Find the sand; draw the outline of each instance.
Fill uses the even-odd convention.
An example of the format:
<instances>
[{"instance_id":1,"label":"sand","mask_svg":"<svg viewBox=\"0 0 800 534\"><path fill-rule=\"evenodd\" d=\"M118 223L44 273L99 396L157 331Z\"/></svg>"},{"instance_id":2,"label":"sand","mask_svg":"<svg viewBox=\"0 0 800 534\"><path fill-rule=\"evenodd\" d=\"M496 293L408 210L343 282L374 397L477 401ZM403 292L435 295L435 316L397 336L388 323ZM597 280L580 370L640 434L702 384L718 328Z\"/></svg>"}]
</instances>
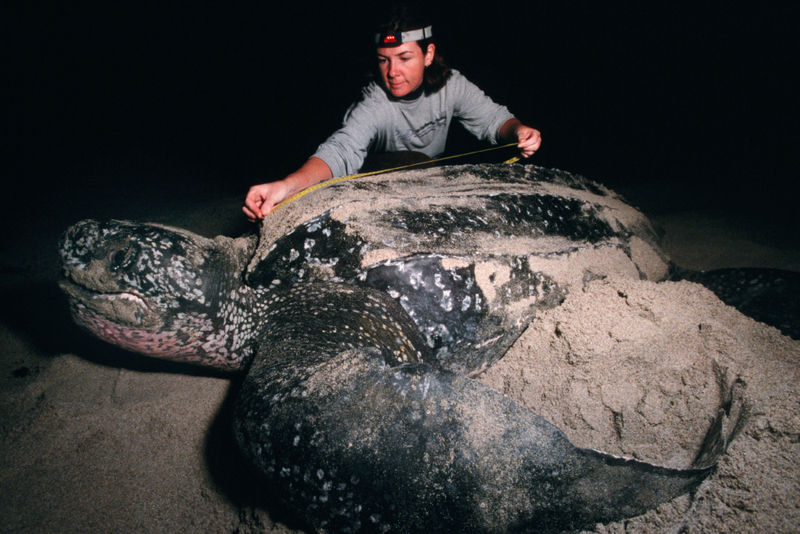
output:
<instances>
[{"instance_id":1,"label":"sand","mask_svg":"<svg viewBox=\"0 0 800 534\"><path fill-rule=\"evenodd\" d=\"M76 215L67 211L47 224L21 224L2 251L2 309L0 333L0 533L122 532L219 533L294 532L295 522L272 502L238 454L229 431L229 412L237 381L234 377L134 356L90 338L71 324L65 301L55 286L57 236ZM747 419L714 473L696 491L637 518L596 528L595 532L798 532L800 511L800 343L738 313L701 286L686 282L656 284L612 277L587 283L580 291L573 291L562 306L541 314L507 356L479 378L561 426L575 444L676 467L689 465L722 399L733 398L730 427L739 413ZM734 266L772 266L800 271L800 250L774 235L758 232L753 221L734 223L717 213L672 211L653 217L665 231L665 247L677 264L694 269ZM243 227L238 198L222 198L189 205L153 203L144 214L131 209L117 217L141 216L208 235L236 235Z\"/></svg>"}]
</instances>

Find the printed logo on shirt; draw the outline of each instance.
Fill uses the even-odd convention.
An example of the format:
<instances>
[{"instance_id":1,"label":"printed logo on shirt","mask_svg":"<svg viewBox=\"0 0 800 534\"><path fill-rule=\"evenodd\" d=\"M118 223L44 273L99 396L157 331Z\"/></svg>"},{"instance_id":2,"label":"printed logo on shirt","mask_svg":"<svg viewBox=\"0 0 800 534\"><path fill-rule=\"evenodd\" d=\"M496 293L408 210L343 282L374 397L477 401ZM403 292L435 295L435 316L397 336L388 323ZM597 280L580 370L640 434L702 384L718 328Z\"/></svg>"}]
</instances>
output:
<instances>
[{"instance_id":1,"label":"printed logo on shirt","mask_svg":"<svg viewBox=\"0 0 800 534\"><path fill-rule=\"evenodd\" d=\"M415 138L420 139L434 131L446 126L447 121L445 116L443 116L426 123L415 129L409 129L404 132L397 131L396 133L398 140L405 142Z\"/></svg>"}]
</instances>

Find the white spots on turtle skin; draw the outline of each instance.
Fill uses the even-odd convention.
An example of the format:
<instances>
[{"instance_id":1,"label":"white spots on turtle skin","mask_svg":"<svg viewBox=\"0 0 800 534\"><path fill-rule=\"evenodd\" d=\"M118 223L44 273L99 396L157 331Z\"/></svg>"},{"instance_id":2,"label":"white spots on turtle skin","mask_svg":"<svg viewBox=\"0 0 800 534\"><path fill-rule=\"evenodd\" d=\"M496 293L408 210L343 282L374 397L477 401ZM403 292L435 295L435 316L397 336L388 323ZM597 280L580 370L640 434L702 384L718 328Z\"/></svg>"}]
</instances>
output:
<instances>
[{"instance_id":1,"label":"white spots on turtle skin","mask_svg":"<svg viewBox=\"0 0 800 534\"><path fill-rule=\"evenodd\" d=\"M452 311L455 307L453 298L450 290L446 289L441 292L440 307L446 312ZM462 311L467 311L466 309Z\"/></svg>"},{"instance_id":2,"label":"white spots on turtle skin","mask_svg":"<svg viewBox=\"0 0 800 534\"><path fill-rule=\"evenodd\" d=\"M429 346L434 348L437 339L447 339L451 338L450 330L445 323L428 324L424 329Z\"/></svg>"},{"instance_id":3,"label":"white spots on turtle skin","mask_svg":"<svg viewBox=\"0 0 800 534\"><path fill-rule=\"evenodd\" d=\"M441 272L438 272L434 274L434 285L438 288L442 290L446 288L445 284L443 283L442 274Z\"/></svg>"},{"instance_id":4,"label":"white spots on turtle skin","mask_svg":"<svg viewBox=\"0 0 800 534\"><path fill-rule=\"evenodd\" d=\"M343 281L342 272L346 273L347 278L357 273L350 273L350 264L357 264L357 248L369 248L363 241L349 239L332 229L329 215L325 213L298 226L273 243L267 255L260 263L266 267L264 271L273 276L279 276L292 283L318 280L333 281ZM265 283L257 279L252 285L260 285Z\"/></svg>"},{"instance_id":5,"label":"white spots on turtle skin","mask_svg":"<svg viewBox=\"0 0 800 534\"><path fill-rule=\"evenodd\" d=\"M408 280L411 287L415 290L425 289L425 285L422 279L422 273L417 271L418 272L412 272ZM405 269L401 269L401 273L402 271Z\"/></svg>"},{"instance_id":6,"label":"white spots on turtle skin","mask_svg":"<svg viewBox=\"0 0 800 534\"><path fill-rule=\"evenodd\" d=\"M502 335L499 335L492 338L489 338L478 344L474 347L479 349L492 344L496 342L502 338ZM480 373L475 373L478 374Z\"/></svg>"},{"instance_id":7,"label":"white spots on turtle skin","mask_svg":"<svg viewBox=\"0 0 800 534\"><path fill-rule=\"evenodd\" d=\"M366 518L363 503L358 501L356 492L360 483L359 477L349 469L342 470L325 459L330 446L339 446L328 441L329 434L314 427L318 424L313 416L301 412L296 415L302 419L292 425L290 417L277 419L277 428L263 424L250 426L251 422L262 420L264 414L259 411L259 404L251 404L249 409L239 415L236 420L246 423L236 431L244 431L248 436L243 445L253 456L262 473L283 485L283 494L289 503L311 512L319 517L316 527L322 531L336 523L336 532L357 532ZM276 390L276 381L268 381L260 384L255 395L263 397L266 392ZM282 410L284 401L289 399L284 396L273 396L270 402L271 410ZM290 368L287 375L281 375L284 379L295 374L299 369ZM380 521L380 514L371 510L376 520ZM299 378L309 378L305 375Z\"/></svg>"},{"instance_id":8,"label":"white spots on turtle skin","mask_svg":"<svg viewBox=\"0 0 800 534\"><path fill-rule=\"evenodd\" d=\"M304 224L307 232L312 233L318 231L322 226L322 218L316 218Z\"/></svg>"},{"instance_id":9,"label":"white spots on turtle skin","mask_svg":"<svg viewBox=\"0 0 800 534\"><path fill-rule=\"evenodd\" d=\"M427 395L431 385L431 377L426 374L423 378L420 388L421 399L424 400L427 398Z\"/></svg>"}]
</instances>

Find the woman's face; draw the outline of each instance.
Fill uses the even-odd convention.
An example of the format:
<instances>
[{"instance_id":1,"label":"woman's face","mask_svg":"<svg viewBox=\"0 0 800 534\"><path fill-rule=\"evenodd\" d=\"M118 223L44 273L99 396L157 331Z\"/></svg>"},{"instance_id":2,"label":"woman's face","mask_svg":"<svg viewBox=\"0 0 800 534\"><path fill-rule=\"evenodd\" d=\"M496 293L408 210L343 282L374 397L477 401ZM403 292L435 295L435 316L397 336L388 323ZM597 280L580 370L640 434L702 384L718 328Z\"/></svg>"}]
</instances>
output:
<instances>
[{"instance_id":1,"label":"woman's face","mask_svg":"<svg viewBox=\"0 0 800 534\"><path fill-rule=\"evenodd\" d=\"M433 44L429 44L424 54L417 41L413 41L396 47L384 48L377 48L378 63L385 88L395 97L400 98L416 90L422 85L425 67L430 65L433 59L435 47Z\"/></svg>"}]
</instances>

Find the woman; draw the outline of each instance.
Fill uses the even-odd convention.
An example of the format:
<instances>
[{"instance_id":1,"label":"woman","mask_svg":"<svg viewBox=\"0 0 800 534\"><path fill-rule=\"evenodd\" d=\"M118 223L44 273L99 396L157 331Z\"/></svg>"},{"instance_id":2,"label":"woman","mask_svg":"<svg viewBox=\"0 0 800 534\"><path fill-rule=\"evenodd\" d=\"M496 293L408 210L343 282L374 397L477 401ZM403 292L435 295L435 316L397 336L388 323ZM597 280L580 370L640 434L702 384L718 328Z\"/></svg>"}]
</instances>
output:
<instances>
[{"instance_id":1,"label":"woman","mask_svg":"<svg viewBox=\"0 0 800 534\"><path fill-rule=\"evenodd\" d=\"M252 222L262 218L285 199L304 189L327 179L357 173L368 152L418 151L434 159L443 153L450 122L455 118L471 133L493 144L517 142L522 157L528 158L540 147L541 137L538 131L523 124L504 107L495 103L459 73L445 66L432 39L432 27L415 21L404 12L400 12L376 34L377 59L380 83L372 82L363 90L362 99L351 107L345 116L344 125L319 147L317 151L300 169L281 180L251 187L245 199L244 213Z\"/></svg>"}]
</instances>

